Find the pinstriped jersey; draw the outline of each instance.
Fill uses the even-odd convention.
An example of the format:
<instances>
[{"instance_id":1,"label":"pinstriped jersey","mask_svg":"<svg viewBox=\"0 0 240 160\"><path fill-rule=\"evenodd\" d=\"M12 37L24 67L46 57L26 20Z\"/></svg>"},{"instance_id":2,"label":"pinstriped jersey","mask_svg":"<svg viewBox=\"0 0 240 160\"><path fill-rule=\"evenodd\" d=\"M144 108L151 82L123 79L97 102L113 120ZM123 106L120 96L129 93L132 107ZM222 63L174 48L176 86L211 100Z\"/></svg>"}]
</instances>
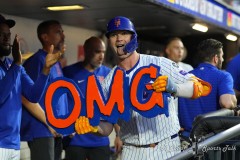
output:
<instances>
[{"instance_id":1,"label":"pinstriped jersey","mask_svg":"<svg viewBox=\"0 0 240 160\"><path fill-rule=\"evenodd\" d=\"M180 129L179 122L173 100L174 100L174 97L168 97L168 106L164 106L169 108L169 117L167 117L163 114L157 116L153 118L146 118L142 116L138 113L131 109L130 114L131 112L131 119L127 122L123 120L119 119L118 122L121 128L120 131L120 136L124 143L128 143L138 145L144 145L153 143L158 142L177 133ZM140 57L136 65L130 70L126 71L126 75L129 79L129 84L131 83L132 77L137 69L144 66L149 66L151 63L160 67L159 71L161 75L167 75L174 82L178 84L183 83L191 79L192 74L189 74L181 70L181 68L174 62L166 58L140 54ZM108 75L105 79L102 84L103 91L105 95L108 95L110 84L112 80L113 74L117 66L115 66Z\"/></svg>"}]
</instances>

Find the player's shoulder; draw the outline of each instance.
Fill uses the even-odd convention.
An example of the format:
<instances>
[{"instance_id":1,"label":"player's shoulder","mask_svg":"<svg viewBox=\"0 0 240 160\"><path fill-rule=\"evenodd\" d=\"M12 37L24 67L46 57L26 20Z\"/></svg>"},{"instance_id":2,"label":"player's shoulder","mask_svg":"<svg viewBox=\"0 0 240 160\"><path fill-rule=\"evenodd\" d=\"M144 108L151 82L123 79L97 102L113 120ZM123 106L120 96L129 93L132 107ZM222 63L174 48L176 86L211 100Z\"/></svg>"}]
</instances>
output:
<instances>
[{"instance_id":1,"label":"player's shoulder","mask_svg":"<svg viewBox=\"0 0 240 160\"><path fill-rule=\"evenodd\" d=\"M106 71L110 72L111 68L105 65L101 65L101 69L105 70Z\"/></svg>"},{"instance_id":2,"label":"player's shoulder","mask_svg":"<svg viewBox=\"0 0 240 160\"><path fill-rule=\"evenodd\" d=\"M238 61L239 63L240 57L240 53L238 53L235 57L231 58L233 59L229 61Z\"/></svg>"},{"instance_id":3,"label":"player's shoulder","mask_svg":"<svg viewBox=\"0 0 240 160\"><path fill-rule=\"evenodd\" d=\"M140 56L140 58L149 59L154 59L159 58L159 57L152 55L143 54L139 54Z\"/></svg>"},{"instance_id":4,"label":"player's shoulder","mask_svg":"<svg viewBox=\"0 0 240 160\"><path fill-rule=\"evenodd\" d=\"M206 74L209 75L210 73L210 77L211 77L213 81L219 81L224 83L228 83L229 81L233 81L232 77L230 73L224 70L223 70L215 69L217 70L212 70Z\"/></svg>"},{"instance_id":5,"label":"player's shoulder","mask_svg":"<svg viewBox=\"0 0 240 160\"><path fill-rule=\"evenodd\" d=\"M240 62L240 53L239 53L229 61L227 65L227 68L232 67L233 68L240 65L239 60Z\"/></svg>"},{"instance_id":6,"label":"player's shoulder","mask_svg":"<svg viewBox=\"0 0 240 160\"><path fill-rule=\"evenodd\" d=\"M214 67L214 68L210 70L210 69L206 71L208 74L211 74L215 76L215 77L222 78L227 77L231 77L231 74L225 70L219 69L216 67Z\"/></svg>"},{"instance_id":7,"label":"player's shoulder","mask_svg":"<svg viewBox=\"0 0 240 160\"><path fill-rule=\"evenodd\" d=\"M82 68L81 62L78 62L67 66L62 69L62 70L64 74L64 75L68 75L68 74L76 71L80 72L83 67Z\"/></svg>"},{"instance_id":8,"label":"player's shoulder","mask_svg":"<svg viewBox=\"0 0 240 160\"><path fill-rule=\"evenodd\" d=\"M220 73L223 78L225 77L228 78L232 78L232 75L228 72L224 70L218 70L220 71L219 75Z\"/></svg>"},{"instance_id":9,"label":"player's shoulder","mask_svg":"<svg viewBox=\"0 0 240 160\"><path fill-rule=\"evenodd\" d=\"M189 71L193 70L193 67L189 64L183 62L179 62L179 66L183 68L184 70L189 72Z\"/></svg>"},{"instance_id":10,"label":"player's shoulder","mask_svg":"<svg viewBox=\"0 0 240 160\"><path fill-rule=\"evenodd\" d=\"M140 54L140 63L145 63L143 62L150 63L157 63L161 61L167 59L164 57L160 57L152 55Z\"/></svg>"},{"instance_id":11,"label":"player's shoulder","mask_svg":"<svg viewBox=\"0 0 240 160\"><path fill-rule=\"evenodd\" d=\"M108 68L110 69L108 74L107 75L104 80L107 84L109 80L112 79L113 76L117 68L118 69L117 65L116 67L115 65L112 69Z\"/></svg>"},{"instance_id":12,"label":"player's shoulder","mask_svg":"<svg viewBox=\"0 0 240 160\"><path fill-rule=\"evenodd\" d=\"M12 63L14 61L8 57L5 57L5 59L7 62Z\"/></svg>"},{"instance_id":13,"label":"player's shoulder","mask_svg":"<svg viewBox=\"0 0 240 160\"><path fill-rule=\"evenodd\" d=\"M35 66L40 64L44 64L46 55L47 54L42 51L44 50L39 49L38 51L34 53L34 54L24 61L23 66L28 66L28 65L32 66L33 65Z\"/></svg>"},{"instance_id":14,"label":"player's shoulder","mask_svg":"<svg viewBox=\"0 0 240 160\"><path fill-rule=\"evenodd\" d=\"M141 55L140 53L140 65L147 65L152 64L163 67L168 68L170 67L179 68L179 65L176 63L165 57L156 56L152 55Z\"/></svg>"}]
</instances>

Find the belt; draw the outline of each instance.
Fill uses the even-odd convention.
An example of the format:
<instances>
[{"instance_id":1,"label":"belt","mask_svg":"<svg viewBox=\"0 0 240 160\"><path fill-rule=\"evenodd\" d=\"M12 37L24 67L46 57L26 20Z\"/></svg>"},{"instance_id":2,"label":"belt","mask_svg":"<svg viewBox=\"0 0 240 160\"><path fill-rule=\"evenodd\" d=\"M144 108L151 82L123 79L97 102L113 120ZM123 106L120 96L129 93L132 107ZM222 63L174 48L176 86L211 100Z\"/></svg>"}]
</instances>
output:
<instances>
[{"instance_id":1,"label":"belt","mask_svg":"<svg viewBox=\"0 0 240 160\"><path fill-rule=\"evenodd\" d=\"M158 145L159 142L154 143L145 145L137 145L128 143L124 143L124 145L129 146L133 146L139 148L150 148L148 147L153 148ZM173 139L179 136L177 135L179 134L175 134L173 135L169 138Z\"/></svg>"}]
</instances>

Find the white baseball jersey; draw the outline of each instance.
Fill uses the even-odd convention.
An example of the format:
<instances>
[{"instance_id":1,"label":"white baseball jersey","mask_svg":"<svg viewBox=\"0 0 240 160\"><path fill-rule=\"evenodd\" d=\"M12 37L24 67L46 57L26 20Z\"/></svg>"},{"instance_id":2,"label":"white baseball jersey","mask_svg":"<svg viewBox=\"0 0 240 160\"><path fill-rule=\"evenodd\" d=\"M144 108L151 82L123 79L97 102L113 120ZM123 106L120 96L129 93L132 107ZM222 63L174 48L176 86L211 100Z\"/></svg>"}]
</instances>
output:
<instances>
[{"instance_id":1,"label":"white baseball jersey","mask_svg":"<svg viewBox=\"0 0 240 160\"><path fill-rule=\"evenodd\" d=\"M20 150L11 149L5 148L0 148L0 160L20 160Z\"/></svg>"},{"instance_id":2,"label":"white baseball jersey","mask_svg":"<svg viewBox=\"0 0 240 160\"><path fill-rule=\"evenodd\" d=\"M190 65L186 63L180 62L177 64L181 67L183 68L181 69L185 69L183 70L188 72L194 69L193 68L191 65Z\"/></svg>"},{"instance_id":3,"label":"white baseball jersey","mask_svg":"<svg viewBox=\"0 0 240 160\"><path fill-rule=\"evenodd\" d=\"M121 127L120 132L120 136L123 142L125 143L137 145L145 145L163 141L165 139L167 139L173 135L178 133L180 128L179 121L175 109L173 101L174 97L168 99L168 106L164 106L169 108L169 117L167 117L163 114L164 115L159 115L153 118L146 118L142 116L138 113L131 109L132 116L131 114L131 119L127 122L123 120L119 119L118 123ZM139 60L135 66L129 71L126 71L127 76L129 77L129 85L133 75L138 68L145 66L149 66L150 64L154 64L160 67L160 75L166 75L172 79L172 81L178 84L189 80L192 75L186 73L181 71L176 63L166 58L140 54ZM108 75L105 79L102 84L103 91L106 96L109 90L110 84L112 80L113 74L117 66L115 66ZM139 154L130 159L136 158L140 159ZM178 146L176 146L176 150L179 150L181 148ZM172 155L166 157L171 157Z\"/></svg>"}]
</instances>

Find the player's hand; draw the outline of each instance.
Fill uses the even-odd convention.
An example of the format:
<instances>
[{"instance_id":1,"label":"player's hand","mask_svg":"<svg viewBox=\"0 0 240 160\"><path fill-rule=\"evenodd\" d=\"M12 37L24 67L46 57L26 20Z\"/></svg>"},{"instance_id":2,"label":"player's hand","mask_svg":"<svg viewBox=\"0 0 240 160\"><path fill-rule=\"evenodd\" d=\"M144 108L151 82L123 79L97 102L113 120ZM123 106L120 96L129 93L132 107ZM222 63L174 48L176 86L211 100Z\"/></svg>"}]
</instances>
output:
<instances>
[{"instance_id":1,"label":"player's hand","mask_svg":"<svg viewBox=\"0 0 240 160\"><path fill-rule=\"evenodd\" d=\"M18 64L16 65L21 65L22 63L22 55L20 49L20 44L19 39L17 34L16 34L14 39L12 47L12 51L13 63Z\"/></svg>"},{"instance_id":2,"label":"player's hand","mask_svg":"<svg viewBox=\"0 0 240 160\"><path fill-rule=\"evenodd\" d=\"M76 134L76 132L72 133L68 136L71 138L73 138Z\"/></svg>"},{"instance_id":3,"label":"player's hand","mask_svg":"<svg viewBox=\"0 0 240 160\"><path fill-rule=\"evenodd\" d=\"M90 125L89 119L83 116L81 116L76 120L75 125L75 130L77 134L84 134L92 132L96 133L98 131L98 127L96 126L94 127Z\"/></svg>"},{"instance_id":4,"label":"player's hand","mask_svg":"<svg viewBox=\"0 0 240 160\"><path fill-rule=\"evenodd\" d=\"M54 47L52 44L45 59L45 65L43 69L43 73L46 75L50 72L50 68L57 62L58 62L64 52L61 51L65 51L65 50L64 46L62 49L63 50L56 53L53 53L54 49Z\"/></svg>"},{"instance_id":5,"label":"player's hand","mask_svg":"<svg viewBox=\"0 0 240 160\"><path fill-rule=\"evenodd\" d=\"M49 126L47 126L49 130L54 137L62 137L62 135L56 132L52 127L48 125Z\"/></svg>"},{"instance_id":6,"label":"player's hand","mask_svg":"<svg viewBox=\"0 0 240 160\"><path fill-rule=\"evenodd\" d=\"M116 137L114 141L114 144L116 151L117 154L121 152L122 151L123 143L120 138L121 137L117 136Z\"/></svg>"},{"instance_id":7,"label":"player's hand","mask_svg":"<svg viewBox=\"0 0 240 160\"><path fill-rule=\"evenodd\" d=\"M172 81L169 77L168 79L168 76L161 76L157 77L157 78L152 85L153 89L157 92L162 92L166 91L170 93L176 93L177 91L176 84L173 82Z\"/></svg>"}]
</instances>

